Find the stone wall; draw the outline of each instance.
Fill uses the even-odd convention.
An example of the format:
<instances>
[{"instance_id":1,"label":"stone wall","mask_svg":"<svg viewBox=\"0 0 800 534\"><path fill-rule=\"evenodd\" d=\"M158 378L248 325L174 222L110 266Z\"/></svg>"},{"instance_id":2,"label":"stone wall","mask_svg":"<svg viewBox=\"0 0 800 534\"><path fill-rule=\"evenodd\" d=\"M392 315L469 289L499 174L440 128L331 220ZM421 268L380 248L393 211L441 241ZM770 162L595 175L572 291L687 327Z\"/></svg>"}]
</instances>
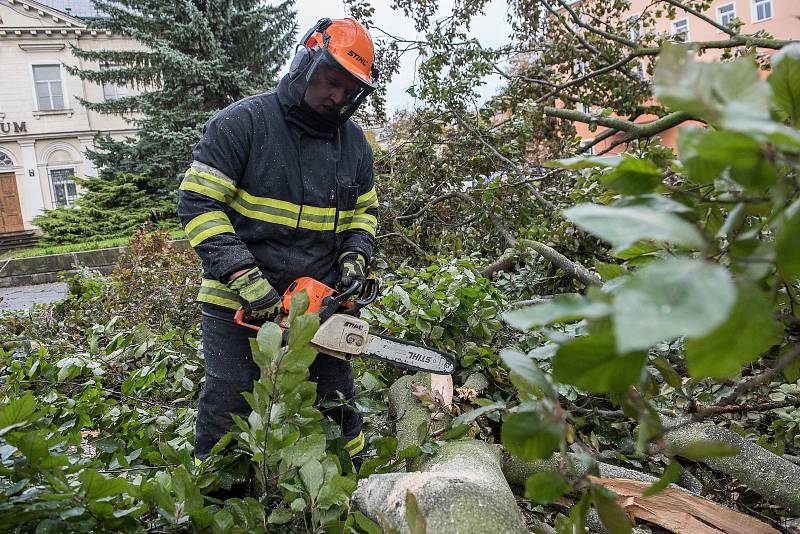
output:
<instances>
[{"instance_id":1,"label":"stone wall","mask_svg":"<svg viewBox=\"0 0 800 534\"><path fill-rule=\"evenodd\" d=\"M54 282L59 280L62 275L68 277L75 274L80 267L86 267L98 270L102 272L109 272L127 247L115 247L88 251L5 260L0 260L0 287L9 287ZM189 246L187 240L171 241L172 245L183 249Z\"/></svg>"}]
</instances>

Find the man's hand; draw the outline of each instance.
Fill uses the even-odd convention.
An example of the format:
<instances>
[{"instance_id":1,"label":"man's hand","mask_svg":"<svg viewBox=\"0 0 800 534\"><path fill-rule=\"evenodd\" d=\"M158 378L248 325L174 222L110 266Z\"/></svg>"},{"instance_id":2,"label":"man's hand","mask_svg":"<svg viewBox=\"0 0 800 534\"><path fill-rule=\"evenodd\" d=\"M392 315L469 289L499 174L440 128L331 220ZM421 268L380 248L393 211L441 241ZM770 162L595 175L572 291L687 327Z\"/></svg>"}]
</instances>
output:
<instances>
[{"instance_id":1,"label":"man's hand","mask_svg":"<svg viewBox=\"0 0 800 534\"><path fill-rule=\"evenodd\" d=\"M281 312L281 297L269 283L258 267L253 267L241 274L234 273L234 278L227 285L231 290L236 291L247 316L256 319L276 317Z\"/></svg>"},{"instance_id":2,"label":"man's hand","mask_svg":"<svg viewBox=\"0 0 800 534\"><path fill-rule=\"evenodd\" d=\"M349 288L352 283L357 280L363 282L365 278L365 270L366 260L361 254L354 252L344 254L340 259L340 273L339 278L336 284L337 291L343 291Z\"/></svg>"}]
</instances>

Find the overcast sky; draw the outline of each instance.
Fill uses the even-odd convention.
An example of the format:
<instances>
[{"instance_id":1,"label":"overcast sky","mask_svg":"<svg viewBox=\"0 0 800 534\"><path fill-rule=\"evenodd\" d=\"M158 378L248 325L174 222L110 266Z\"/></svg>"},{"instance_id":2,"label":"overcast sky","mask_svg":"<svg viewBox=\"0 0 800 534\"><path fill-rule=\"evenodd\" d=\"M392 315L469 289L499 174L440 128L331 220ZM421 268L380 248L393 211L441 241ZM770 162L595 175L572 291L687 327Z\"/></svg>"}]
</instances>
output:
<instances>
[{"instance_id":1,"label":"overcast sky","mask_svg":"<svg viewBox=\"0 0 800 534\"><path fill-rule=\"evenodd\" d=\"M510 31L506 18L507 2L494 0L485 8L485 14L475 19L471 27L473 35L485 46L496 46L505 41ZM341 18L347 15L342 0L296 0L297 19L299 26L297 40L322 17ZM389 87L387 98L387 107L390 115L398 109L414 108L414 99L405 92L414 80L416 54L408 53L403 56L400 71ZM394 11L389 7L392 0L373 0L372 4L375 8L373 19L374 25L402 38L417 38L412 19L405 17L401 11ZM493 95L502 82L499 77L487 78L487 84L484 88L484 98ZM440 0L442 14L449 13L454 0ZM371 34L375 40L381 38L381 33L374 29Z\"/></svg>"}]
</instances>

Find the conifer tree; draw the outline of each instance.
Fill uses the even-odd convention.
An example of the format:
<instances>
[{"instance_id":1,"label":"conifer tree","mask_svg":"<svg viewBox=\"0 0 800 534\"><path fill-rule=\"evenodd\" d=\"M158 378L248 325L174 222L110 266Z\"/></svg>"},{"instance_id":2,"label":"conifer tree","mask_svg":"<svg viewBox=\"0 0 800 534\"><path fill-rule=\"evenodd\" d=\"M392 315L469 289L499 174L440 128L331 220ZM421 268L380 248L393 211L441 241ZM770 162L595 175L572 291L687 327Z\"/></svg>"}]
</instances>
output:
<instances>
[{"instance_id":1,"label":"conifer tree","mask_svg":"<svg viewBox=\"0 0 800 534\"><path fill-rule=\"evenodd\" d=\"M243 97L270 89L276 84L278 71L287 59L296 28L293 0L268 5L262 0L93 0L97 8L109 17L90 22L92 27L103 28L134 39L142 45L141 50L90 50L72 46L72 52L77 57L101 68L69 68L71 73L91 82L122 84L140 90L139 94L101 102L82 102L88 108L103 113L121 113L139 129L139 135L122 141L106 137L97 140L96 149L88 154L104 179L111 179L120 174L143 174L150 194L167 195L176 188L179 176L191 162L191 149L200 136L203 123L216 111Z\"/></svg>"}]
</instances>

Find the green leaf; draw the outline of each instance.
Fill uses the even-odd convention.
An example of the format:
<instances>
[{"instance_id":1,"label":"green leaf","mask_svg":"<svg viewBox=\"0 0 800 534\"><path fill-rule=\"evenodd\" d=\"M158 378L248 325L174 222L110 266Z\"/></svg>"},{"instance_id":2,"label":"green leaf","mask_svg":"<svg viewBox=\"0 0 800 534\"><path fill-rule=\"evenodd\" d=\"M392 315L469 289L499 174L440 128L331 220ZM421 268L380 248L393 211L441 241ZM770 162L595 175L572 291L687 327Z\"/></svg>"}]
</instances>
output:
<instances>
[{"instance_id":1,"label":"green leaf","mask_svg":"<svg viewBox=\"0 0 800 534\"><path fill-rule=\"evenodd\" d=\"M602 262L595 259L594 264L595 269L599 274L603 281L607 281L628 274L628 272L625 267L620 265Z\"/></svg>"},{"instance_id":2,"label":"green leaf","mask_svg":"<svg viewBox=\"0 0 800 534\"><path fill-rule=\"evenodd\" d=\"M354 479L345 477L336 473L326 479L320 491L318 501L318 506L323 509L336 505L345 505L349 500L357 484Z\"/></svg>"},{"instance_id":3,"label":"green leaf","mask_svg":"<svg viewBox=\"0 0 800 534\"><path fill-rule=\"evenodd\" d=\"M129 491L129 485L126 479L120 477L108 479L98 472L88 469L81 472L78 479L81 483L81 487L85 493L87 498L95 500L107 497L117 496Z\"/></svg>"},{"instance_id":4,"label":"green leaf","mask_svg":"<svg viewBox=\"0 0 800 534\"><path fill-rule=\"evenodd\" d=\"M15 428L18 428L28 423L36 411L37 406L36 401L31 392L27 392L22 396L11 401L0 409L0 437Z\"/></svg>"},{"instance_id":5,"label":"green leaf","mask_svg":"<svg viewBox=\"0 0 800 534\"><path fill-rule=\"evenodd\" d=\"M622 393L631 385L641 381L642 373L646 360L646 352L635 352L620 356L616 353L613 335L609 331L576 338L560 346L552 361L554 381L570 384L588 392L607 393L613 392Z\"/></svg>"},{"instance_id":6,"label":"green leaf","mask_svg":"<svg viewBox=\"0 0 800 534\"><path fill-rule=\"evenodd\" d=\"M530 411L516 412L504 420L501 429L501 439L504 446L510 453L526 459L547 459L559 448L564 435L563 430L559 424L551 419L545 420L539 413Z\"/></svg>"},{"instance_id":7,"label":"green leaf","mask_svg":"<svg viewBox=\"0 0 800 534\"><path fill-rule=\"evenodd\" d=\"M406 491L405 503L406 507L406 521L411 534L426 534L427 528L426 520L419 507L415 495L410 491Z\"/></svg>"},{"instance_id":8,"label":"green leaf","mask_svg":"<svg viewBox=\"0 0 800 534\"><path fill-rule=\"evenodd\" d=\"M669 486L669 485L678 481L682 470L680 463L674 459L672 459L660 478L643 492L643 496L646 497L654 495Z\"/></svg>"},{"instance_id":9,"label":"green leaf","mask_svg":"<svg viewBox=\"0 0 800 534\"><path fill-rule=\"evenodd\" d=\"M616 494L599 485L591 484L591 495L601 521L610 534L629 534L631 531L631 522L624 510L618 504Z\"/></svg>"},{"instance_id":10,"label":"green leaf","mask_svg":"<svg viewBox=\"0 0 800 534\"><path fill-rule=\"evenodd\" d=\"M270 514L267 520L267 524L286 524L291 520L292 516L292 510L285 508L279 508L273 510Z\"/></svg>"},{"instance_id":11,"label":"green leaf","mask_svg":"<svg viewBox=\"0 0 800 534\"><path fill-rule=\"evenodd\" d=\"M666 383L676 390L680 390L682 387L682 382L681 377L675 370L670 362L665 358L661 356L658 356L653 359L653 366L660 372Z\"/></svg>"},{"instance_id":12,"label":"green leaf","mask_svg":"<svg viewBox=\"0 0 800 534\"><path fill-rule=\"evenodd\" d=\"M628 247L641 240L669 243L695 249L702 249L705 245L703 237L694 226L674 214L657 212L644 207L627 207L619 208L590 204L581 204L564 211L564 216L581 228L609 242L616 247Z\"/></svg>"},{"instance_id":13,"label":"green leaf","mask_svg":"<svg viewBox=\"0 0 800 534\"><path fill-rule=\"evenodd\" d=\"M602 167L604 168L617 166L622 160L622 156L578 156L574 157L548 161L544 163L545 167L573 170Z\"/></svg>"},{"instance_id":14,"label":"green leaf","mask_svg":"<svg viewBox=\"0 0 800 534\"><path fill-rule=\"evenodd\" d=\"M226 534L232 532L235 524L233 516L228 510L223 509L215 513L212 519L211 529L213 534Z\"/></svg>"},{"instance_id":15,"label":"green leaf","mask_svg":"<svg viewBox=\"0 0 800 534\"><path fill-rule=\"evenodd\" d=\"M600 176L600 181L610 189L626 195L638 195L651 192L662 182L662 172L651 161L637 158L626 154L618 165L611 171Z\"/></svg>"},{"instance_id":16,"label":"green leaf","mask_svg":"<svg viewBox=\"0 0 800 534\"><path fill-rule=\"evenodd\" d=\"M733 308L736 298L736 289L729 272L721 266L697 260L675 258L647 265L630 277L615 295L612 305L617 352L625 353L635 350L647 349L658 342L672 340L682 336L703 337L725 321Z\"/></svg>"},{"instance_id":17,"label":"green leaf","mask_svg":"<svg viewBox=\"0 0 800 534\"><path fill-rule=\"evenodd\" d=\"M299 471L300 478L312 500L316 498L322 485L324 477L324 473L321 463L316 459L311 459L302 466Z\"/></svg>"},{"instance_id":18,"label":"green leaf","mask_svg":"<svg viewBox=\"0 0 800 534\"><path fill-rule=\"evenodd\" d=\"M309 297L305 289L301 291L301 292L293 296L290 303L289 324L292 325L296 318L304 314L308 308L309 304Z\"/></svg>"},{"instance_id":19,"label":"green leaf","mask_svg":"<svg viewBox=\"0 0 800 534\"><path fill-rule=\"evenodd\" d=\"M762 145L745 134L729 131L719 131L706 128L689 127L680 129L678 143L682 163L688 176L693 182L703 185L712 183L720 176L724 169L731 168L737 169L731 176L738 182L747 187L764 187L773 184L776 177L756 172L762 164Z\"/></svg>"},{"instance_id":20,"label":"green leaf","mask_svg":"<svg viewBox=\"0 0 800 534\"><path fill-rule=\"evenodd\" d=\"M772 57L772 72L767 81L773 89L773 101L777 107L785 112L793 125L797 125L800 118L800 45L793 43L783 48Z\"/></svg>"},{"instance_id":21,"label":"green leaf","mask_svg":"<svg viewBox=\"0 0 800 534\"><path fill-rule=\"evenodd\" d=\"M503 403L493 403L466 412L453 419L451 426L453 428L466 427L479 417L493 411L505 409L506 405Z\"/></svg>"},{"instance_id":22,"label":"green leaf","mask_svg":"<svg viewBox=\"0 0 800 534\"><path fill-rule=\"evenodd\" d=\"M768 118L771 95L770 87L760 76L758 67L752 57L742 57L728 63L700 61L694 57L694 52L684 45L676 45L665 41L659 55L654 74L654 95L666 106L675 111L681 111L714 123L718 120L723 109L735 103L747 109L750 115Z\"/></svg>"},{"instance_id":23,"label":"green leaf","mask_svg":"<svg viewBox=\"0 0 800 534\"><path fill-rule=\"evenodd\" d=\"M554 502L563 495L570 490L570 486L565 482L563 476L557 472L544 471L533 475L526 480L525 487L525 497L539 504L550 504Z\"/></svg>"},{"instance_id":24,"label":"green leaf","mask_svg":"<svg viewBox=\"0 0 800 534\"><path fill-rule=\"evenodd\" d=\"M354 513L355 522L360 528L368 534L382 534L382 530L380 526L367 517L357 509Z\"/></svg>"},{"instance_id":25,"label":"green leaf","mask_svg":"<svg viewBox=\"0 0 800 534\"><path fill-rule=\"evenodd\" d=\"M254 355L254 359L259 366L263 368L268 368L270 360L280 353L282 341L282 332L279 326L275 322L266 321L258 332L256 338L257 345L259 350L262 354L258 356Z\"/></svg>"},{"instance_id":26,"label":"green leaf","mask_svg":"<svg viewBox=\"0 0 800 534\"><path fill-rule=\"evenodd\" d=\"M533 359L528 356L514 350L505 349L501 351L500 356L504 363L508 366L511 371L511 378L517 388L531 395L538 395L539 392L549 398L556 399L557 395L550 384Z\"/></svg>"},{"instance_id":27,"label":"green leaf","mask_svg":"<svg viewBox=\"0 0 800 534\"><path fill-rule=\"evenodd\" d=\"M672 448L674 453L684 458L691 460L702 460L703 458L736 456L740 451L739 447L722 441L712 440L699 440L688 443L686 446Z\"/></svg>"},{"instance_id":28,"label":"green leaf","mask_svg":"<svg viewBox=\"0 0 800 534\"><path fill-rule=\"evenodd\" d=\"M792 281L800 277L800 209L796 209L783 223L776 235L777 243L777 264L780 274L786 279Z\"/></svg>"},{"instance_id":29,"label":"green leaf","mask_svg":"<svg viewBox=\"0 0 800 534\"><path fill-rule=\"evenodd\" d=\"M727 320L704 337L687 339L685 346L685 355L688 372L691 376L697 378L723 378L735 375L746 365L756 360L774 344L780 341L782 328L773 315L772 305L766 294L751 283L737 283L737 293L736 304Z\"/></svg>"},{"instance_id":30,"label":"green leaf","mask_svg":"<svg viewBox=\"0 0 800 534\"><path fill-rule=\"evenodd\" d=\"M313 459L319 459L323 457L325 450L325 436L322 434L312 434L303 437L287 448L281 450L281 453L288 463L293 466L299 467Z\"/></svg>"},{"instance_id":31,"label":"green leaf","mask_svg":"<svg viewBox=\"0 0 800 534\"><path fill-rule=\"evenodd\" d=\"M608 304L589 300L577 294L561 294L554 297L552 301L509 311L503 313L504 320L513 327L525 331L537 326L542 326L557 322L572 322L585 318L599 318L609 314Z\"/></svg>"},{"instance_id":32,"label":"green leaf","mask_svg":"<svg viewBox=\"0 0 800 534\"><path fill-rule=\"evenodd\" d=\"M297 317L290 324L288 340L288 345L291 350L305 345L313 338L319 327L319 316L316 314L308 314Z\"/></svg>"}]
</instances>

